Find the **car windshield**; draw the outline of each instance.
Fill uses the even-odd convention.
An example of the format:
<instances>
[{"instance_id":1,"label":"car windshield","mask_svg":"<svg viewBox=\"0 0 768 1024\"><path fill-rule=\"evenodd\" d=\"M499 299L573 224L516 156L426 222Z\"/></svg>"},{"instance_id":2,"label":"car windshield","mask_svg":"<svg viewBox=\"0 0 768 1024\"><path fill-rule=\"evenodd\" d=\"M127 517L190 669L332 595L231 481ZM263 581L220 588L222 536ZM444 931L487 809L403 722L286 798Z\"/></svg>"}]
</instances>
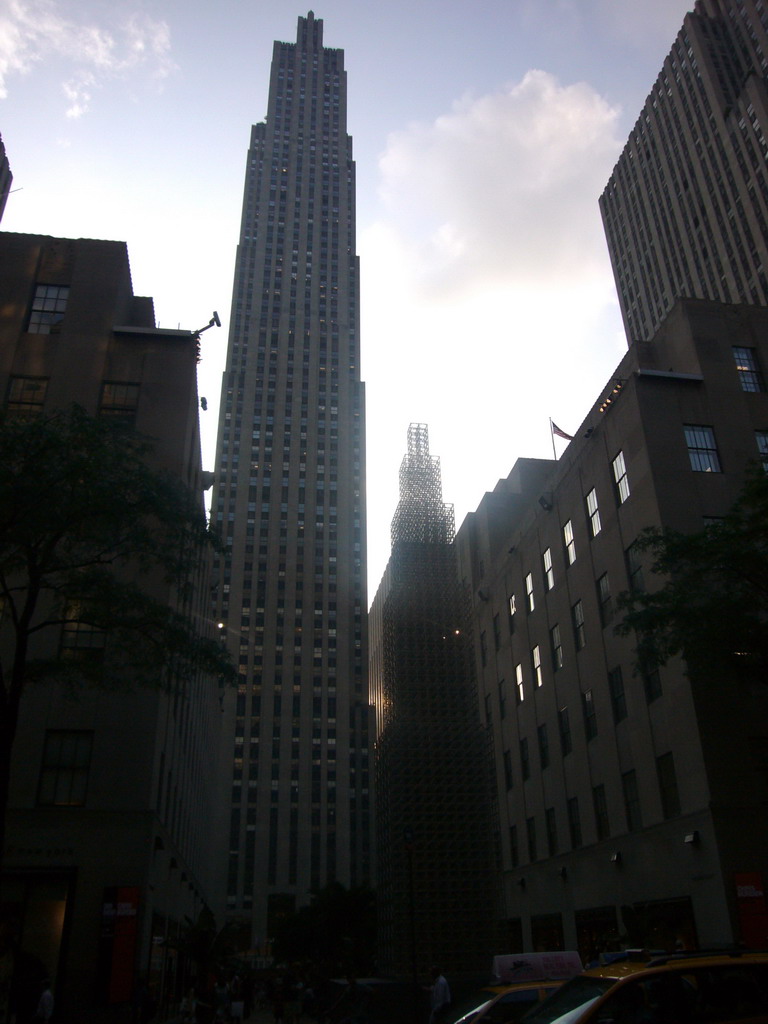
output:
<instances>
[{"instance_id":1,"label":"car windshield","mask_svg":"<svg viewBox=\"0 0 768 1024\"><path fill-rule=\"evenodd\" d=\"M462 1015L457 1018L451 1018L452 1024L468 1024L476 1019L478 1015L484 1012L490 1005L493 999L484 998L481 1002L477 1002L470 1008L466 1010L466 1004L461 1008L460 1013L463 1009Z\"/></svg>"},{"instance_id":2,"label":"car windshield","mask_svg":"<svg viewBox=\"0 0 768 1024\"><path fill-rule=\"evenodd\" d=\"M567 982L542 1003L527 1013L523 1019L524 1024L568 1024L579 1019L580 1014L615 984L615 979L606 979L580 975Z\"/></svg>"}]
</instances>

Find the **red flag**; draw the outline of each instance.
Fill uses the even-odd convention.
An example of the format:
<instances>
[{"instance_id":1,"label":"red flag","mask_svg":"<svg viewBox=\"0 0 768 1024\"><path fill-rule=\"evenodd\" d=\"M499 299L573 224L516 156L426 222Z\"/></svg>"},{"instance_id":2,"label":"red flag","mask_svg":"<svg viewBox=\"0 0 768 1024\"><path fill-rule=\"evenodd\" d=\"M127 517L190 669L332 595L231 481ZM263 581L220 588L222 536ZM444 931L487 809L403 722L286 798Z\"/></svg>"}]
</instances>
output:
<instances>
[{"instance_id":1,"label":"red flag","mask_svg":"<svg viewBox=\"0 0 768 1024\"><path fill-rule=\"evenodd\" d=\"M557 426L554 422L550 420L552 433L564 439L569 441L573 439L573 435L569 435Z\"/></svg>"}]
</instances>

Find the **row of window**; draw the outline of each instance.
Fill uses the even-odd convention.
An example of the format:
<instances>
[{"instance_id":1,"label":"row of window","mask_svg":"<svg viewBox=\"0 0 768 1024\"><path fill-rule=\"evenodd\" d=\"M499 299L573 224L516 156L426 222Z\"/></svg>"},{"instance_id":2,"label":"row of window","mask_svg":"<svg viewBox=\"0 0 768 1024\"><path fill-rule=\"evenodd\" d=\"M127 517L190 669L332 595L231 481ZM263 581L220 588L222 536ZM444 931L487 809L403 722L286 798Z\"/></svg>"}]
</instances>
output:
<instances>
[{"instance_id":1,"label":"row of window","mask_svg":"<svg viewBox=\"0 0 768 1024\"><path fill-rule=\"evenodd\" d=\"M620 826L610 820L606 790L604 783L592 787L591 799L596 841L605 840L618 831L619 827L625 827L629 832L643 828L643 815L636 770L632 770L622 773L621 780L625 822ZM668 819L679 816L681 809L673 754L669 752L656 758L656 774L663 818ZM578 796L567 798L566 807L568 838L571 850L584 846L581 809ZM558 826L558 815L555 807L545 808L544 819L546 842L546 855L551 857L563 852ZM525 818L525 836L528 862L534 862L543 855L539 845L536 816ZM517 867L521 862L519 844L518 825L509 826L509 846L511 867Z\"/></svg>"},{"instance_id":2,"label":"row of window","mask_svg":"<svg viewBox=\"0 0 768 1024\"><path fill-rule=\"evenodd\" d=\"M6 408L9 416L19 419L32 419L42 414L47 394L49 378L32 376L15 376L10 379L7 396ZM99 406L99 414L122 420L133 424L137 413L140 387L139 383L129 382L105 381L102 385Z\"/></svg>"}]
</instances>

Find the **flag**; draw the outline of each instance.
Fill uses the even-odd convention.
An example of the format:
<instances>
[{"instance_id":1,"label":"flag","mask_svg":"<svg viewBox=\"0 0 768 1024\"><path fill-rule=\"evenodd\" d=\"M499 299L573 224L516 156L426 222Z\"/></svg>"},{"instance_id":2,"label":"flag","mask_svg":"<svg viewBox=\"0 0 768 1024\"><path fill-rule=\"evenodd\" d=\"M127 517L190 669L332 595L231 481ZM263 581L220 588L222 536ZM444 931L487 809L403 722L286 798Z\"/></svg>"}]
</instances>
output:
<instances>
[{"instance_id":1,"label":"flag","mask_svg":"<svg viewBox=\"0 0 768 1024\"><path fill-rule=\"evenodd\" d=\"M573 440L573 435L569 435L560 428L550 419L551 429L552 433L568 441Z\"/></svg>"}]
</instances>

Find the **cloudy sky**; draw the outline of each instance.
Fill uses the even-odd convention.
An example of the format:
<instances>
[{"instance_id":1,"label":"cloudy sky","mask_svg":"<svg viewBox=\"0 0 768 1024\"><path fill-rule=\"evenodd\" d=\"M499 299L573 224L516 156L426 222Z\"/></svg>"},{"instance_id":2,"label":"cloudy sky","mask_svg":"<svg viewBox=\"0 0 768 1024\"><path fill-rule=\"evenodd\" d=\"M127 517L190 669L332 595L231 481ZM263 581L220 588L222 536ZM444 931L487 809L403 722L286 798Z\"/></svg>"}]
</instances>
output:
<instances>
[{"instance_id":1,"label":"cloudy sky","mask_svg":"<svg viewBox=\"0 0 768 1024\"><path fill-rule=\"evenodd\" d=\"M597 202L619 153L690 5L685 0L316 0L326 45L345 49L358 186L358 251L361 256L363 371L368 397L368 492L369 596L373 597L389 552L389 526L397 499L397 474L410 421L429 423L432 453L441 457L445 499L456 505L457 526L521 456L552 457L549 417L570 434L576 429L626 348ZM0 128L15 178L2 226L4 230L128 241L135 293L153 295L159 326L198 329L217 308L225 326L205 333L199 387L210 406L202 416L207 468L213 468L216 420L250 125L264 118L273 39L295 41L297 16L308 11L278 0L0 0Z\"/></svg>"}]
</instances>

